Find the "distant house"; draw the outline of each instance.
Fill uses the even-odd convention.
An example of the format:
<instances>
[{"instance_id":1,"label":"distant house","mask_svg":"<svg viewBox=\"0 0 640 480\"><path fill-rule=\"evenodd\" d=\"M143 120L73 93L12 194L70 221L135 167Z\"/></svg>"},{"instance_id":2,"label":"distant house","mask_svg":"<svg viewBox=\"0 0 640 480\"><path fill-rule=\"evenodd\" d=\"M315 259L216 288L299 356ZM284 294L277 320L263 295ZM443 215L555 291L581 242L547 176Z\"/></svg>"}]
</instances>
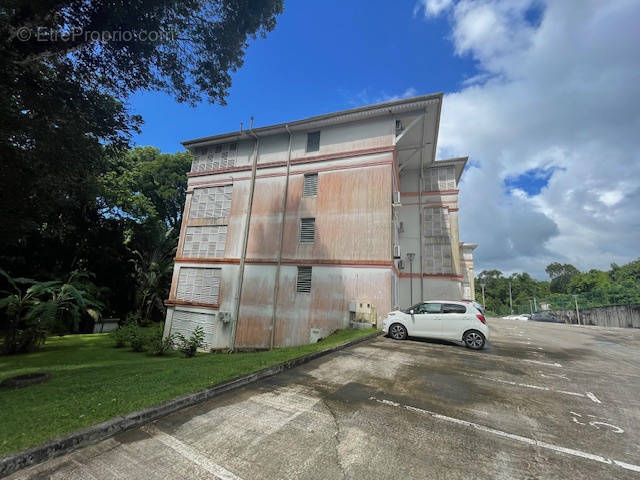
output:
<instances>
[{"instance_id":1,"label":"distant house","mask_svg":"<svg viewBox=\"0 0 640 480\"><path fill-rule=\"evenodd\" d=\"M392 308L430 299L474 299L472 245L458 241L458 183L468 158L434 160L443 94L434 94L326 114L297 121L192 140L183 143L194 154L170 296L164 332L190 333L198 324L205 328L207 348L263 348L305 344L348 326L351 318L372 318L376 323Z\"/></svg>"}]
</instances>

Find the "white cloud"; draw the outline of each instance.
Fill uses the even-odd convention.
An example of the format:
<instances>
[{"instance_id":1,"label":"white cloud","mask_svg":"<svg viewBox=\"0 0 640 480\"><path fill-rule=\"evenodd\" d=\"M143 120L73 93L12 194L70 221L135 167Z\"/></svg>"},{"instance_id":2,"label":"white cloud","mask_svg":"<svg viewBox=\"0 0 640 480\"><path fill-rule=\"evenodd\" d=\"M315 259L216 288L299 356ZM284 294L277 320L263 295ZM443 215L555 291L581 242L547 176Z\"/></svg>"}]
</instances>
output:
<instances>
[{"instance_id":1,"label":"white cloud","mask_svg":"<svg viewBox=\"0 0 640 480\"><path fill-rule=\"evenodd\" d=\"M424 9L424 13L427 17L440 15L439 14L443 11L450 7L452 0L420 0L414 8L414 17L418 14L420 10Z\"/></svg>"},{"instance_id":2,"label":"white cloud","mask_svg":"<svg viewBox=\"0 0 640 480\"><path fill-rule=\"evenodd\" d=\"M612 207L620 202L624 198L624 194L620 191L608 191L600 194L599 197L600 201L608 207Z\"/></svg>"},{"instance_id":3,"label":"white cloud","mask_svg":"<svg viewBox=\"0 0 640 480\"><path fill-rule=\"evenodd\" d=\"M603 2L596 0L462 0L455 2L434 2L424 0L425 16L446 15L451 24L451 40L458 55L471 55L477 62L479 72L458 91L445 95L439 142L440 157L469 154L474 166L464 173L461 188L461 239L481 243L476 252L477 269L498 268L508 271L528 271L543 277L545 265L554 260L568 261L583 269L593 267L606 268L612 262L623 263L639 256L640 232L640 68L637 46L640 42L640 2L629 0ZM558 166L541 194L529 196L504 189L504 179L535 168L546 169Z\"/></svg>"},{"instance_id":4,"label":"white cloud","mask_svg":"<svg viewBox=\"0 0 640 480\"><path fill-rule=\"evenodd\" d=\"M365 88L354 94L346 92L342 92L347 98L348 103L354 107L397 100L412 97L417 95L417 90L413 87L409 87L402 92L391 94L381 91L373 92L369 89Z\"/></svg>"}]
</instances>

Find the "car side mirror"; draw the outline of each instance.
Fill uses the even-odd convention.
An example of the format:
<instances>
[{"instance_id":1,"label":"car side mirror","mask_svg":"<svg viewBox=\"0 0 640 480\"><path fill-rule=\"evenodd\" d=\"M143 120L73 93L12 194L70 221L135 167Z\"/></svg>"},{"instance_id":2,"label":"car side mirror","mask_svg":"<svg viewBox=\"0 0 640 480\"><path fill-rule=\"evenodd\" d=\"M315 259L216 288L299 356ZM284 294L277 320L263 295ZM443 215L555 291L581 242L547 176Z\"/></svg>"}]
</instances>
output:
<instances>
[{"instance_id":1,"label":"car side mirror","mask_svg":"<svg viewBox=\"0 0 640 480\"><path fill-rule=\"evenodd\" d=\"M414 310L412 309L409 311L410 315L414 315Z\"/></svg>"}]
</instances>

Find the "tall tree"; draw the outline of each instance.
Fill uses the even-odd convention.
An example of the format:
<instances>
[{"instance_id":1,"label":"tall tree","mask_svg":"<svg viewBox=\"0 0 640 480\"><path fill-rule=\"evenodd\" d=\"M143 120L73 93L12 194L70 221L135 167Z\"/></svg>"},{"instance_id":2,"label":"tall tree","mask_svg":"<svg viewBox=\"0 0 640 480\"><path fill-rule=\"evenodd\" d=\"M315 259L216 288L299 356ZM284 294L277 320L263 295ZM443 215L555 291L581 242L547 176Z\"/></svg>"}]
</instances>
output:
<instances>
[{"instance_id":1,"label":"tall tree","mask_svg":"<svg viewBox=\"0 0 640 480\"><path fill-rule=\"evenodd\" d=\"M164 222L175 231L179 230L186 192L186 174L190 169L192 157L188 151L174 154L162 154L159 149L152 147L138 147L124 154L111 159L109 171L100 178L101 192L100 201L103 211L111 216L124 215L139 222L143 222L149 219L156 219Z\"/></svg>"},{"instance_id":2,"label":"tall tree","mask_svg":"<svg viewBox=\"0 0 640 480\"><path fill-rule=\"evenodd\" d=\"M577 268L570 264L561 264L558 262L553 262L544 269L551 279L550 288L551 293L568 293L569 285L572 278L581 272Z\"/></svg>"},{"instance_id":3,"label":"tall tree","mask_svg":"<svg viewBox=\"0 0 640 480\"><path fill-rule=\"evenodd\" d=\"M130 136L140 127L141 119L125 108L129 94L142 89L170 92L177 100L194 103L203 98L223 104L231 83L231 73L241 66L248 39L266 33L274 28L277 15L282 11L282 0L136 0L124 2L109 0L9 0L0 9L0 128L0 208L5 215L3 227L0 231L0 252L10 245L24 248L30 234L51 236L64 235L68 216L77 217L85 214L95 196L96 177L107 170L107 160L115 149L121 151L127 146Z\"/></svg>"}]
</instances>

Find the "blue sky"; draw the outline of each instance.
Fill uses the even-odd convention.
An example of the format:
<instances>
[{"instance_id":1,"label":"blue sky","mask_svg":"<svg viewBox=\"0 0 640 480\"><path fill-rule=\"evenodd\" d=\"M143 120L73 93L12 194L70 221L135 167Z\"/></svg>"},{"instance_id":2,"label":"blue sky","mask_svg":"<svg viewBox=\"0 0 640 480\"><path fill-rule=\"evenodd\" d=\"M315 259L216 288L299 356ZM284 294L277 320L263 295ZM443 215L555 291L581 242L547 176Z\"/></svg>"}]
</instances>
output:
<instances>
[{"instance_id":1,"label":"blue sky","mask_svg":"<svg viewBox=\"0 0 640 480\"><path fill-rule=\"evenodd\" d=\"M327 1L318 2L288 1L274 31L264 38L253 39L246 53L244 66L233 75L233 84L225 107L203 103L195 108L175 102L171 97L163 94L145 92L134 95L130 107L144 116L143 132L133 139L139 145L153 145L166 152L181 151L180 141L203 136L237 130L241 121L247 126L251 115L255 117L254 126L263 126L362 105L409 93L421 94L456 90L463 80L474 73L474 63L470 57L458 57L453 54L453 45L447 40L448 22L442 17L425 23L422 15L413 16L415 2L367 1L363 2Z\"/></svg>"},{"instance_id":2,"label":"blue sky","mask_svg":"<svg viewBox=\"0 0 640 480\"><path fill-rule=\"evenodd\" d=\"M137 145L153 145L168 153L182 150L179 141L236 130L253 115L257 127L407 96L445 91L438 147L438 158L465 155L471 157L460 184L460 240L480 244L475 253L476 271L497 268L509 273L525 271L544 279L544 267L554 261L569 262L581 269L606 268L613 262L623 264L638 257L640 240L640 58L636 48L640 43L640 3L636 0L448 0L378 1L288 1L274 31L250 43L243 67L234 74L227 107L205 104L193 108L158 93L138 93L131 98L131 110L145 118L142 134L133 139Z\"/></svg>"}]
</instances>

